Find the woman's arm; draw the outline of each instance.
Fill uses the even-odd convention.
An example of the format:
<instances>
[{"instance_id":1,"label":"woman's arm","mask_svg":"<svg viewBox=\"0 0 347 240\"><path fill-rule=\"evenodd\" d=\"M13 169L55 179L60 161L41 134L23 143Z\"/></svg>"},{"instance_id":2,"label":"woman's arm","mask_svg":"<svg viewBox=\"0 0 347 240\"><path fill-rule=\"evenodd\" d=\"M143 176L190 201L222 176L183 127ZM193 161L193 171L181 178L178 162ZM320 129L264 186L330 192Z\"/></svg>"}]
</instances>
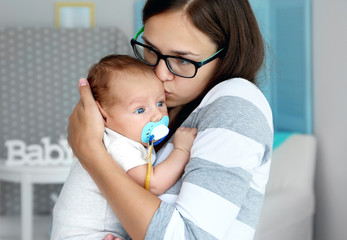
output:
<instances>
[{"instance_id":1,"label":"woman's arm","mask_svg":"<svg viewBox=\"0 0 347 240\"><path fill-rule=\"evenodd\" d=\"M79 83L79 89L81 97L69 119L68 134L68 141L75 155L79 160L83 166L89 173L104 195L123 226L130 236L134 239L144 239L150 222L155 212L158 208L161 202L155 195L142 188L129 177L125 173L106 151L102 141L104 129L104 123L93 97L88 83L85 79L81 79Z\"/></svg>"}]
</instances>

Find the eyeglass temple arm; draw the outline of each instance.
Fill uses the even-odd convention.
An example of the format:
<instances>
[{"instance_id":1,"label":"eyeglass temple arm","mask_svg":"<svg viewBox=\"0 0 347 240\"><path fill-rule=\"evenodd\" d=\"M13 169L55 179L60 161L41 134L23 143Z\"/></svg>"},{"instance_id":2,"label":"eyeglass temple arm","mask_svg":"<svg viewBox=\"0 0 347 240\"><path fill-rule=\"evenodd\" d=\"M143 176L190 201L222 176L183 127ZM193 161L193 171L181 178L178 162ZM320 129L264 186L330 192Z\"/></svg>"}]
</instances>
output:
<instances>
[{"instance_id":1,"label":"eyeglass temple arm","mask_svg":"<svg viewBox=\"0 0 347 240\"><path fill-rule=\"evenodd\" d=\"M133 38L135 41L137 39L140 34L144 31L144 25L135 35Z\"/></svg>"},{"instance_id":2,"label":"eyeglass temple arm","mask_svg":"<svg viewBox=\"0 0 347 240\"><path fill-rule=\"evenodd\" d=\"M200 62L201 66L202 66L210 62L216 58L220 52L224 50L224 48L221 49L214 54L210 57Z\"/></svg>"}]
</instances>

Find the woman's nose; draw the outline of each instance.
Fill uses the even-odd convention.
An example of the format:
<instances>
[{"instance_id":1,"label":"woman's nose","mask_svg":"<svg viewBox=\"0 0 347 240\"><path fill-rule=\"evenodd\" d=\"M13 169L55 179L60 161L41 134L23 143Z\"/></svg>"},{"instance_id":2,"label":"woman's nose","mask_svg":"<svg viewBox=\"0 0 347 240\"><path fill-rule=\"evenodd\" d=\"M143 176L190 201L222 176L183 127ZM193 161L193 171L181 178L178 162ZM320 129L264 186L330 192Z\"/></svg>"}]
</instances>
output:
<instances>
[{"instance_id":1,"label":"woman's nose","mask_svg":"<svg viewBox=\"0 0 347 240\"><path fill-rule=\"evenodd\" d=\"M155 72L158 78L162 81L172 80L174 78L174 74L171 73L168 68L164 60L162 59L161 59L155 69Z\"/></svg>"}]
</instances>

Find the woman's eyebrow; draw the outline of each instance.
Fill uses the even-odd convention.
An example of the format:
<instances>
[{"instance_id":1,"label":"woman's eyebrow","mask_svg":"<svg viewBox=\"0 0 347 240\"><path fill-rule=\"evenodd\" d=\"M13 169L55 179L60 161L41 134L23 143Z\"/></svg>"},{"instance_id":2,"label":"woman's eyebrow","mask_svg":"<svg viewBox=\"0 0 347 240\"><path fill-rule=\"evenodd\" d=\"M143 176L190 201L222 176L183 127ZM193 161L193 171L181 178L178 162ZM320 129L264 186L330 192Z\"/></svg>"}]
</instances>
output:
<instances>
[{"instance_id":1,"label":"woman's eyebrow","mask_svg":"<svg viewBox=\"0 0 347 240\"><path fill-rule=\"evenodd\" d=\"M185 55L196 56L200 56L197 54L193 53L189 51L172 51L173 53L179 55L183 56Z\"/></svg>"},{"instance_id":2,"label":"woman's eyebrow","mask_svg":"<svg viewBox=\"0 0 347 240\"><path fill-rule=\"evenodd\" d=\"M174 51L170 51L174 54L183 56L188 55L195 56L199 56L199 54L196 54L190 51L182 51L176 50ZM159 51L146 37L142 37L143 41L144 39L144 43L145 43L151 47Z\"/></svg>"},{"instance_id":3,"label":"woman's eyebrow","mask_svg":"<svg viewBox=\"0 0 347 240\"><path fill-rule=\"evenodd\" d=\"M155 47L147 38L143 36L142 38L146 44L150 46L151 47L155 48Z\"/></svg>"}]
</instances>

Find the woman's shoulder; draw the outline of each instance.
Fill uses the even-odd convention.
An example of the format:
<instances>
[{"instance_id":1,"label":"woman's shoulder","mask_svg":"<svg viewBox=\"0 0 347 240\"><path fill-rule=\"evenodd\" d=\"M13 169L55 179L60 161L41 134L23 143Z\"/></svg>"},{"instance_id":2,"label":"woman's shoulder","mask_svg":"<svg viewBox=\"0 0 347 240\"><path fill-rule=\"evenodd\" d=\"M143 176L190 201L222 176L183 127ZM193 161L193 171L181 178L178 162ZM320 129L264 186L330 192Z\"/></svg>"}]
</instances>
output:
<instances>
[{"instance_id":1,"label":"woman's shoulder","mask_svg":"<svg viewBox=\"0 0 347 240\"><path fill-rule=\"evenodd\" d=\"M203 99L201 103L204 104L209 103L221 97L226 97L230 96L243 98L252 101L252 98L256 97L257 98L265 98L261 91L260 90L256 85L245 79L241 78L231 78L233 79L226 80L218 84L211 89L206 95Z\"/></svg>"},{"instance_id":2,"label":"woman's shoulder","mask_svg":"<svg viewBox=\"0 0 347 240\"><path fill-rule=\"evenodd\" d=\"M197 109L206 107L208 105L217 101L223 102L227 105L231 105L238 101L246 102L258 108L265 115L272 118L272 114L271 109L267 100L264 95L261 91L256 85L249 81L245 79L241 78L233 78L222 82L218 84L209 91L203 99ZM273 119L267 119L271 122Z\"/></svg>"}]
</instances>

